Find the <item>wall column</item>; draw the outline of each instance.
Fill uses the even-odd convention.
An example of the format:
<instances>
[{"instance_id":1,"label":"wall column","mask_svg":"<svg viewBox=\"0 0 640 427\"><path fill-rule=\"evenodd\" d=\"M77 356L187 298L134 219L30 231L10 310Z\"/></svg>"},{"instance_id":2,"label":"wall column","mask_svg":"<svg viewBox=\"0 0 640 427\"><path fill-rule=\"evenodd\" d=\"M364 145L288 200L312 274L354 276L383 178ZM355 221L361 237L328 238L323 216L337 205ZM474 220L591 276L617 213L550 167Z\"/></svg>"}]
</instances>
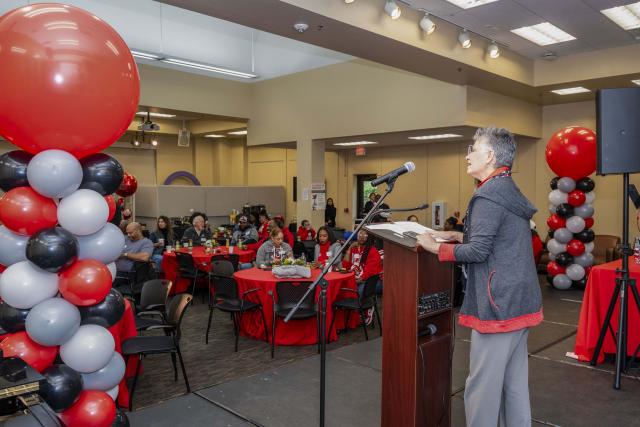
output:
<instances>
[{"instance_id":1,"label":"wall column","mask_svg":"<svg viewBox=\"0 0 640 427\"><path fill-rule=\"evenodd\" d=\"M313 210L312 205L313 201L312 184L325 184L324 155L325 147L323 142L315 142L307 138L303 138L297 140L297 151L296 155L297 169L297 193L296 218L299 225L303 219L309 220L315 229L324 224L324 210Z\"/></svg>"}]
</instances>

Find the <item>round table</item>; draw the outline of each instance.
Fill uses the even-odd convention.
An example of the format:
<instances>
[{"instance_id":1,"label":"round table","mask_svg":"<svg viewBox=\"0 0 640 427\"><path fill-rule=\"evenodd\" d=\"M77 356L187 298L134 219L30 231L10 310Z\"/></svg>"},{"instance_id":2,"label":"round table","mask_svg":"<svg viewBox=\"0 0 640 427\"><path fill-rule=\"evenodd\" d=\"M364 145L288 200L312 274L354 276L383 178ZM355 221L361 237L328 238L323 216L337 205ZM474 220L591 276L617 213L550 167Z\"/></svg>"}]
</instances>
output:
<instances>
[{"instance_id":1,"label":"round table","mask_svg":"<svg viewBox=\"0 0 640 427\"><path fill-rule=\"evenodd\" d=\"M176 283L176 279L178 268L178 264L175 252L164 252L161 266L166 279L171 280L173 283L171 294L186 292L190 290L192 282L188 279L182 279ZM211 258L215 255L220 255L229 254L229 248L225 246L215 248L215 252L206 253L206 247L193 247L191 254L194 260L196 267L205 272L209 272L211 267ZM239 263L251 263L255 258L255 252L252 250L241 250L233 246L234 254L239 254ZM188 249L180 249L180 253L188 253Z\"/></svg>"},{"instance_id":2,"label":"round table","mask_svg":"<svg viewBox=\"0 0 640 427\"><path fill-rule=\"evenodd\" d=\"M261 290L246 295L248 300L262 304L262 308L265 316L269 334L269 340L273 339L271 335L273 318L273 301L270 292L276 297L275 283L284 281L310 283L321 274L321 269L312 269L312 277L308 279L276 278L271 271L266 271L256 268L238 271L234 274L240 295L245 291L256 288ZM282 318L277 318L276 345L309 345L317 343L317 336L316 319L293 320L285 324ZM357 289L354 272L343 273L331 272L324 276L328 282L327 295L327 313L326 324L328 329L333 316L332 304L337 300L355 297L352 292L341 291L340 288ZM264 329L261 316L257 311L243 313L240 329L242 334L260 340L264 340ZM337 340L337 329L345 329L345 310L338 310L333 328L328 333L329 342ZM353 312L349 318L349 329L358 327L360 320L360 316ZM316 302L320 291L319 285L316 289Z\"/></svg>"}]
</instances>

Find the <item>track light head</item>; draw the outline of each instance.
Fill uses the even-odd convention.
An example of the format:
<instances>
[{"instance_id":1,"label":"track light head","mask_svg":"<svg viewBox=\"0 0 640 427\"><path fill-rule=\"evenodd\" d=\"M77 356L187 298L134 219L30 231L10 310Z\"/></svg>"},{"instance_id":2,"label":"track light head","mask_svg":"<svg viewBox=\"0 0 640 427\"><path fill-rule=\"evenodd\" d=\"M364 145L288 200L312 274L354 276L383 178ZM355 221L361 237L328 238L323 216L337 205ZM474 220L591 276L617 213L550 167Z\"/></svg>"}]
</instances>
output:
<instances>
[{"instance_id":1,"label":"track light head","mask_svg":"<svg viewBox=\"0 0 640 427\"><path fill-rule=\"evenodd\" d=\"M428 35L432 34L435 30L436 28L436 24L429 18L429 14L425 13L424 17L420 20L419 25L424 32Z\"/></svg>"},{"instance_id":2,"label":"track light head","mask_svg":"<svg viewBox=\"0 0 640 427\"><path fill-rule=\"evenodd\" d=\"M401 15L401 11L395 0L387 0L384 7L385 12L393 19L398 19Z\"/></svg>"},{"instance_id":3,"label":"track light head","mask_svg":"<svg viewBox=\"0 0 640 427\"><path fill-rule=\"evenodd\" d=\"M494 42L492 42L487 48L487 54L488 54L490 58L495 59L499 57L501 52L499 46Z\"/></svg>"},{"instance_id":4,"label":"track light head","mask_svg":"<svg viewBox=\"0 0 640 427\"><path fill-rule=\"evenodd\" d=\"M466 49L470 48L471 46L471 40L469 34L466 30L462 30L459 34L458 36L458 40L462 47Z\"/></svg>"}]
</instances>

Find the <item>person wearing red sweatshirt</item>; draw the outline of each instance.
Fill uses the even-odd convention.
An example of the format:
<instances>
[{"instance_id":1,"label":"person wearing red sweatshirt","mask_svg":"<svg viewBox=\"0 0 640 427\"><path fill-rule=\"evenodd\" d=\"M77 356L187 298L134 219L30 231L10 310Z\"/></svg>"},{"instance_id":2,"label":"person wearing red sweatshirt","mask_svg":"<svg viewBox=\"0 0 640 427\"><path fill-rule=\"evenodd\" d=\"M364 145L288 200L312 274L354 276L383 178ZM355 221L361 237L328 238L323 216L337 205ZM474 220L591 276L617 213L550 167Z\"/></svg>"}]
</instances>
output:
<instances>
[{"instance_id":1,"label":"person wearing red sweatshirt","mask_svg":"<svg viewBox=\"0 0 640 427\"><path fill-rule=\"evenodd\" d=\"M309 221L307 220L303 220L301 225L298 229L297 231L297 235L300 241L310 240L314 240L316 237L316 232L312 227Z\"/></svg>"},{"instance_id":2,"label":"person wearing red sweatshirt","mask_svg":"<svg viewBox=\"0 0 640 427\"><path fill-rule=\"evenodd\" d=\"M362 294L366 280L372 276L382 274L382 266L380 254L374 245L373 236L370 236L366 230L362 229L358 233L357 242L351 245L346 254L343 263L344 267L350 269L355 272L359 293ZM366 321L368 326L373 320L373 308L367 312Z\"/></svg>"}]
</instances>

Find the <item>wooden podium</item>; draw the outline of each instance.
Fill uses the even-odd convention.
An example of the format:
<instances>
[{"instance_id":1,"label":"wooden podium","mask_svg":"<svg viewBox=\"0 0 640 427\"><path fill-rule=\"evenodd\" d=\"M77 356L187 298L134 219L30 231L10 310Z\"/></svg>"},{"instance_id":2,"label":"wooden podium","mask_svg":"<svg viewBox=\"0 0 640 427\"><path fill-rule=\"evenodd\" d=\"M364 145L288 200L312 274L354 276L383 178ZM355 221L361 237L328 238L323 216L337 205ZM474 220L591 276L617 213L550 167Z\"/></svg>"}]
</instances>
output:
<instances>
[{"instance_id":1,"label":"wooden podium","mask_svg":"<svg viewBox=\"0 0 640 427\"><path fill-rule=\"evenodd\" d=\"M451 426L450 411L451 378L453 343L453 292L454 282L453 263L441 263L434 254L415 248L415 239L399 235L389 230L369 229L368 232L384 240L384 303L382 369L382 427ZM419 296L440 296L436 310L421 314L417 313ZM445 308L443 300L447 294L450 304ZM437 328L434 334L430 334L428 326Z\"/></svg>"}]
</instances>

